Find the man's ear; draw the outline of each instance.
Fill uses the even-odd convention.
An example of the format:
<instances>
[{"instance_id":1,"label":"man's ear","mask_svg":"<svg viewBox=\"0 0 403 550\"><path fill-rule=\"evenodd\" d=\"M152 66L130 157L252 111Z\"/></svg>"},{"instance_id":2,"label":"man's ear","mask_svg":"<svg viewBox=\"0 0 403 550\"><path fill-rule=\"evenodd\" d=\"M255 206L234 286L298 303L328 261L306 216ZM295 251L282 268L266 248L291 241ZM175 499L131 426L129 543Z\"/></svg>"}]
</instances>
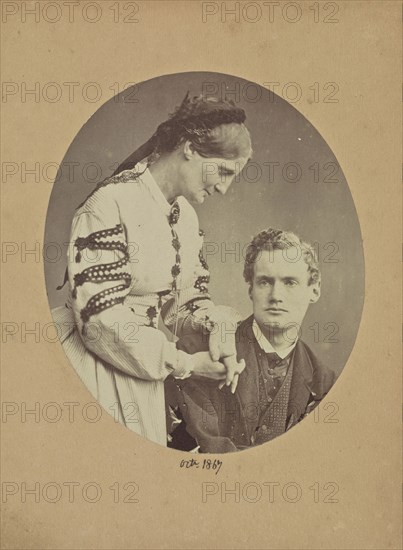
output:
<instances>
[{"instance_id":1,"label":"man's ear","mask_svg":"<svg viewBox=\"0 0 403 550\"><path fill-rule=\"evenodd\" d=\"M184 143L183 148L183 152L186 159L187 160L191 160L195 153L192 142L188 140L187 139Z\"/></svg>"},{"instance_id":2,"label":"man's ear","mask_svg":"<svg viewBox=\"0 0 403 550\"><path fill-rule=\"evenodd\" d=\"M321 293L320 285L320 281L311 285L311 296L310 303L315 303L319 300Z\"/></svg>"},{"instance_id":3,"label":"man's ear","mask_svg":"<svg viewBox=\"0 0 403 550\"><path fill-rule=\"evenodd\" d=\"M252 285L249 285L248 292L249 297L252 301Z\"/></svg>"}]
</instances>

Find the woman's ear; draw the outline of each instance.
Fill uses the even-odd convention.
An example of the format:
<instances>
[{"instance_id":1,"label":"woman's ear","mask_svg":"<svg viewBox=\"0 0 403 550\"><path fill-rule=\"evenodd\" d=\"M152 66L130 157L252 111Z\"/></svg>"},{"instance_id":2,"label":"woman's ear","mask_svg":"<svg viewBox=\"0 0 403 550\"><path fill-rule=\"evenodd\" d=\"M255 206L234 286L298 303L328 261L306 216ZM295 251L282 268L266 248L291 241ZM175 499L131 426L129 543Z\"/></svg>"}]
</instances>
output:
<instances>
[{"instance_id":1,"label":"woman's ear","mask_svg":"<svg viewBox=\"0 0 403 550\"><path fill-rule=\"evenodd\" d=\"M187 139L184 143L183 148L183 152L186 159L187 160L191 160L195 153L192 142L188 140Z\"/></svg>"}]
</instances>

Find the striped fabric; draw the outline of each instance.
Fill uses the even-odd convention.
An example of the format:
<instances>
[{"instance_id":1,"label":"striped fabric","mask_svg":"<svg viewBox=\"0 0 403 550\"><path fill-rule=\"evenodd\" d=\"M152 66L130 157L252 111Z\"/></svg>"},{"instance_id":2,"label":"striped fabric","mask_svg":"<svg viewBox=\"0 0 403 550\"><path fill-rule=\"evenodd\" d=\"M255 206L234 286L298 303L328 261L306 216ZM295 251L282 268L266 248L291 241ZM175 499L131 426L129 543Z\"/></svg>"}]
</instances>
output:
<instances>
[{"instance_id":1,"label":"striped fabric","mask_svg":"<svg viewBox=\"0 0 403 550\"><path fill-rule=\"evenodd\" d=\"M166 445L164 393L164 380L170 373L179 378L189 376L193 364L191 356L176 348L174 336L170 342L157 327L160 316L169 328L176 328L178 337L185 333L199 331L215 307L210 300L205 283L209 275L205 263L201 263L199 256L203 240L199 232L197 214L184 197L178 197L180 215L174 229L180 244L180 272L176 279L177 292L172 290L172 269L177 259L177 252L173 246L171 228L168 224L171 207L145 165L138 165L134 171L128 171L99 187L76 212L72 225L68 258L68 272L70 296L66 306L55 308L52 312L55 321L63 330L62 344L67 357L85 385L102 406L119 421L135 432L155 442ZM98 239L105 243L101 248L96 245ZM113 241L116 245L104 246Z\"/></svg>"}]
</instances>

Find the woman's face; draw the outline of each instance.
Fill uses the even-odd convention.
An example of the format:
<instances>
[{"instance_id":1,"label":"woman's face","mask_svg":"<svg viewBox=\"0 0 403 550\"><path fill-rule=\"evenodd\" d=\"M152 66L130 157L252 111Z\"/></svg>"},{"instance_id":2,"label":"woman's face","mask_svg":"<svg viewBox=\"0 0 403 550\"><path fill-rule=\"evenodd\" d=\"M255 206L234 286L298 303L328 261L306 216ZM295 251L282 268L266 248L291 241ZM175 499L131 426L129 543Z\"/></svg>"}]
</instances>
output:
<instances>
[{"instance_id":1,"label":"woman's face","mask_svg":"<svg viewBox=\"0 0 403 550\"><path fill-rule=\"evenodd\" d=\"M186 159L181 170L181 194L189 201L200 204L204 202L205 198L212 195L216 192L221 194L225 194L236 176L237 177L244 167L249 158L239 157L235 159L213 158L208 158L200 156L196 151L191 151L191 154L185 155Z\"/></svg>"}]
</instances>

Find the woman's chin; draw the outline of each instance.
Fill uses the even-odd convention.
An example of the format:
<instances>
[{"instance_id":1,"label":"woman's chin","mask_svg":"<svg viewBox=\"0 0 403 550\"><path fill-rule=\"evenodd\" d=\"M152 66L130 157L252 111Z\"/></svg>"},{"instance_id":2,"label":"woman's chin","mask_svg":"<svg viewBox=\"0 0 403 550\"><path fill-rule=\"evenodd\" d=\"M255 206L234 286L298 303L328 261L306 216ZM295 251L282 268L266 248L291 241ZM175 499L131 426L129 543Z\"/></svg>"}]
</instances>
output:
<instances>
[{"instance_id":1,"label":"woman's chin","mask_svg":"<svg viewBox=\"0 0 403 550\"><path fill-rule=\"evenodd\" d=\"M203 204L205 200L206 196L203 194L199 194L194 196L190 199L192 203L197 204Z\"/></svg>"}]
</instances>

